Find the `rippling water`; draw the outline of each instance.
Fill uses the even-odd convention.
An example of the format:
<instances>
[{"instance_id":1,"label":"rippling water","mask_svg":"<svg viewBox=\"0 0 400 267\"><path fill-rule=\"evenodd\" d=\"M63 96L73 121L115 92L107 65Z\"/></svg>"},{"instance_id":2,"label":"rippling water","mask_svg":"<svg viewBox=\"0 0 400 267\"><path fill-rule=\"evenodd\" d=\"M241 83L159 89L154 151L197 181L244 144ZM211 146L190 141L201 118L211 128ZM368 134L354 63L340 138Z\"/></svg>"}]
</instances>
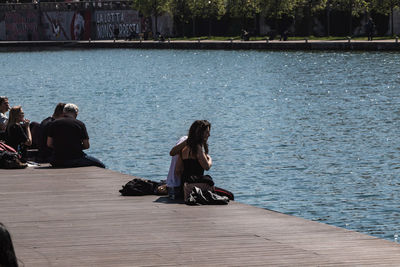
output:
<instances>
[{"instance_id":1,"label":"rippling water","mask_svg":"<svg viewBox=\"0 0 400 267\"><path fill-rule=\"evenodd\" d=\"M0 94L9 96L11 105L22 104L27 118L38 122L50 115L58 102L74 102L80 107L79 119L86 123L91 141L91 148L88 153L102 159L110 169L155 180L165 179L169 165L169 150L180 136L185 135L191 123L196 119L207 119L213 124L209 141L210 151L214 164L209 173L218 185L234 192L238 201L354 230L397 242L400 218L400 53L314 52L197 51L145 50L94 50L20 53L0 53L0 70L3 76Z\"/></svg>"}]
</instances>

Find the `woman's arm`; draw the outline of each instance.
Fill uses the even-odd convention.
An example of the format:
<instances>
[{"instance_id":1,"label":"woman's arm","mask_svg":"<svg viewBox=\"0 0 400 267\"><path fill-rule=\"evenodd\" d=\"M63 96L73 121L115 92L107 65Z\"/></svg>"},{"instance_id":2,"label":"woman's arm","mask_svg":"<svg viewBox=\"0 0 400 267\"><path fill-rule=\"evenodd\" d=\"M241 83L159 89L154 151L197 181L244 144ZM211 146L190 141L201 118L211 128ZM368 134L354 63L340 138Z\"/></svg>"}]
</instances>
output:
<instances>
[{"instance_id":1,"label":"woman's arm","mask_svg":"<svg viewBox=\"0 0 400 267\"><path fill-rule=\"evenodd\" d=\"M197 153L197 157L199 162L203 169L208 170L211 168L212 164L212 160L210 156L204 152L202 147L199 145L198 144Z\"/></svg>"},{"instance_id":2,"label":"woman's arm","mask_svg":"<svg viewBox=\"0 0 400 267\"><path fill-rule=\"evenodd\" d=\"M187 140L184 140L184 141L173 147L170 152L170 156L174 156L178 154L186 145L187 144Z\"/></svg>"}]
</instances>

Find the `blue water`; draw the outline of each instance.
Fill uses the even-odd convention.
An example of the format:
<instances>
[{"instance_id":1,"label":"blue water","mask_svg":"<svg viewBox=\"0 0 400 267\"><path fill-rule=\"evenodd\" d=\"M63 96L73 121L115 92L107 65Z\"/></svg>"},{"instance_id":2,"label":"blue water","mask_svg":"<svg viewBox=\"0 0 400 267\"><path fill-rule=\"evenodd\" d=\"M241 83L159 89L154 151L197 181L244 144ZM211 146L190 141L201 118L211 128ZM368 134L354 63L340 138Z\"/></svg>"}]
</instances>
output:
<instances>
[{"instance_id":1,"label":"blue water","mask_svg":"<svg viewBox=\"0 0 400 267\"><path fill-rule=\"evenodd\" d=\"M358 231L397 242L400 225L400 53L324 52L191 51L151 50L94 50L90 51L76 51L0 53L0 71L2 75L1 95L7 95L12 105L22 104L27 117L33 121L40 121L51 114L58 102L74 102L80 107L79 119L85 122L91 139L91 148L87 153L103 160L109 169L154 180L165 179L169 166L169 150L180 137L186 134L191 123L196 119L208 119L212 124L209 146L214 165L209 172L218 186L234 191L237 201ZM116 191L120 188L109 188Z\"/></svg>"}]
</instances>

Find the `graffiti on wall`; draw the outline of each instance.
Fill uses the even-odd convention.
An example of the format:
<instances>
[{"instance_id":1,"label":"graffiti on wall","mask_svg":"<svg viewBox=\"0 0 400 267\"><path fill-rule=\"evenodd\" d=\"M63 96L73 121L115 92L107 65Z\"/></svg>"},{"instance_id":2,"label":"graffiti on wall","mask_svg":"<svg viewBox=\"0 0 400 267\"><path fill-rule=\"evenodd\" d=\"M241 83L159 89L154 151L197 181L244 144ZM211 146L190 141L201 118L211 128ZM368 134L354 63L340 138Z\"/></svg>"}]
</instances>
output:
<instances>
[{"instance_id":1,"label":"graffiti on wall","mask_svg":"<svg viewBox=\"0 0 400 267\"><path fill-rule=\"evenodd\" d=\"M38 25L39 17L38 12L31 11L19 12L7 12L4 19L5 27L5 36L7 40L15 40L19 41L26 40L39 40L39 34Z\"/></svg>"},{"instance_id":2,"label":"graffiti on wall","mask_svg":"<svg viewBox=\"0 0 400 267\"><path fill-rule=\"evenodd\" d=\"M119 38L126 38L135 36L139 33L144 29L151 28L151 18L145 23L142 30L141 22L138 11L130 10L77 10L43 11L31 9L33 10L25 10L0 12L0 40L16 41L37 40L65 41L72 40L105 39L113 39L117 31Z\"/></svg>"},{"instance_id":3,"label":"graffiti on wall","mask_svg":"<svg viewBox=\"0 0 400 267\"><path fill-rule=\"evenodd\" d=\"M91 28L90 30L91 13L87 11L66 11L62 12L44 12L42 17L44 33L44 38L48 40L88 40L90 37Z\"/></svg>"},{"instance_id":4,"label":"graffiti on wall","mask_svg":"<svg viewBox=\"0 0 400 267\"><path fill-rule=\"evenodd\" d=\"M137 11L131 10L117 10L113 11L96 11L94 14L94 18L96 25L96 39L113 39L117 29L118 36L122 38L126 38L130 36L135 33L139 33L140 31L139 15Z\"/></svg>"}]
</instances>

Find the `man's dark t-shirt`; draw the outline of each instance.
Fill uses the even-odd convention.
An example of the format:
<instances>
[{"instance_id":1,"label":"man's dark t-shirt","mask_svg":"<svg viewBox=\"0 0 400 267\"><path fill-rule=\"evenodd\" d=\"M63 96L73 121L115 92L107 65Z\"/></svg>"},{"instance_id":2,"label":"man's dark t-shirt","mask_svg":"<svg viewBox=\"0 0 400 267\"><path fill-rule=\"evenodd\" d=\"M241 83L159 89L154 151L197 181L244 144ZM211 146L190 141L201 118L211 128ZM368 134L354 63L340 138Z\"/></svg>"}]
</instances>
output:
<instances>
[{"instance_id":1,"label":"man's dark t-shirt","mask_svg":"<svg viewBox=\"0 0 400 267\"><path fill-rule=\"evenodd\" d=\"M45 119L40 123L39 132L39 154L41 158L46 158L51 156L53 150L47 146L47 133L48 127L53 120L54 122L54 118L53 117L49 117Z\"/></svg>"},{"instance_id":2,"label":"man's dark t-shirt","mask_svg":"<svg viewBox=\"0 0 400 267\"><path fill-rule=\"evenodd\" d=\"M17 151L18 151L19 144L20 145L24 143L28 140L28 138L23 127L19 124L13 124L7 129L6 134L6 143L12 147Z\"/></svg>"},{"instance_id":3,"label":"man's dark t-shirt","mask_svg":"<svg viewBox=\"0 0 400 267\"><path fill-rule=\"evenodd\" d=\"M53 143L55 154L55 160L58 161L68 160L81 158L84 155L82 145L82 140L89 139L89 137L84 123L76 119L67 117L65 118L57 119L50 123L47 130L47 135L53 138Z\"/></svg>"}]
</instances>

